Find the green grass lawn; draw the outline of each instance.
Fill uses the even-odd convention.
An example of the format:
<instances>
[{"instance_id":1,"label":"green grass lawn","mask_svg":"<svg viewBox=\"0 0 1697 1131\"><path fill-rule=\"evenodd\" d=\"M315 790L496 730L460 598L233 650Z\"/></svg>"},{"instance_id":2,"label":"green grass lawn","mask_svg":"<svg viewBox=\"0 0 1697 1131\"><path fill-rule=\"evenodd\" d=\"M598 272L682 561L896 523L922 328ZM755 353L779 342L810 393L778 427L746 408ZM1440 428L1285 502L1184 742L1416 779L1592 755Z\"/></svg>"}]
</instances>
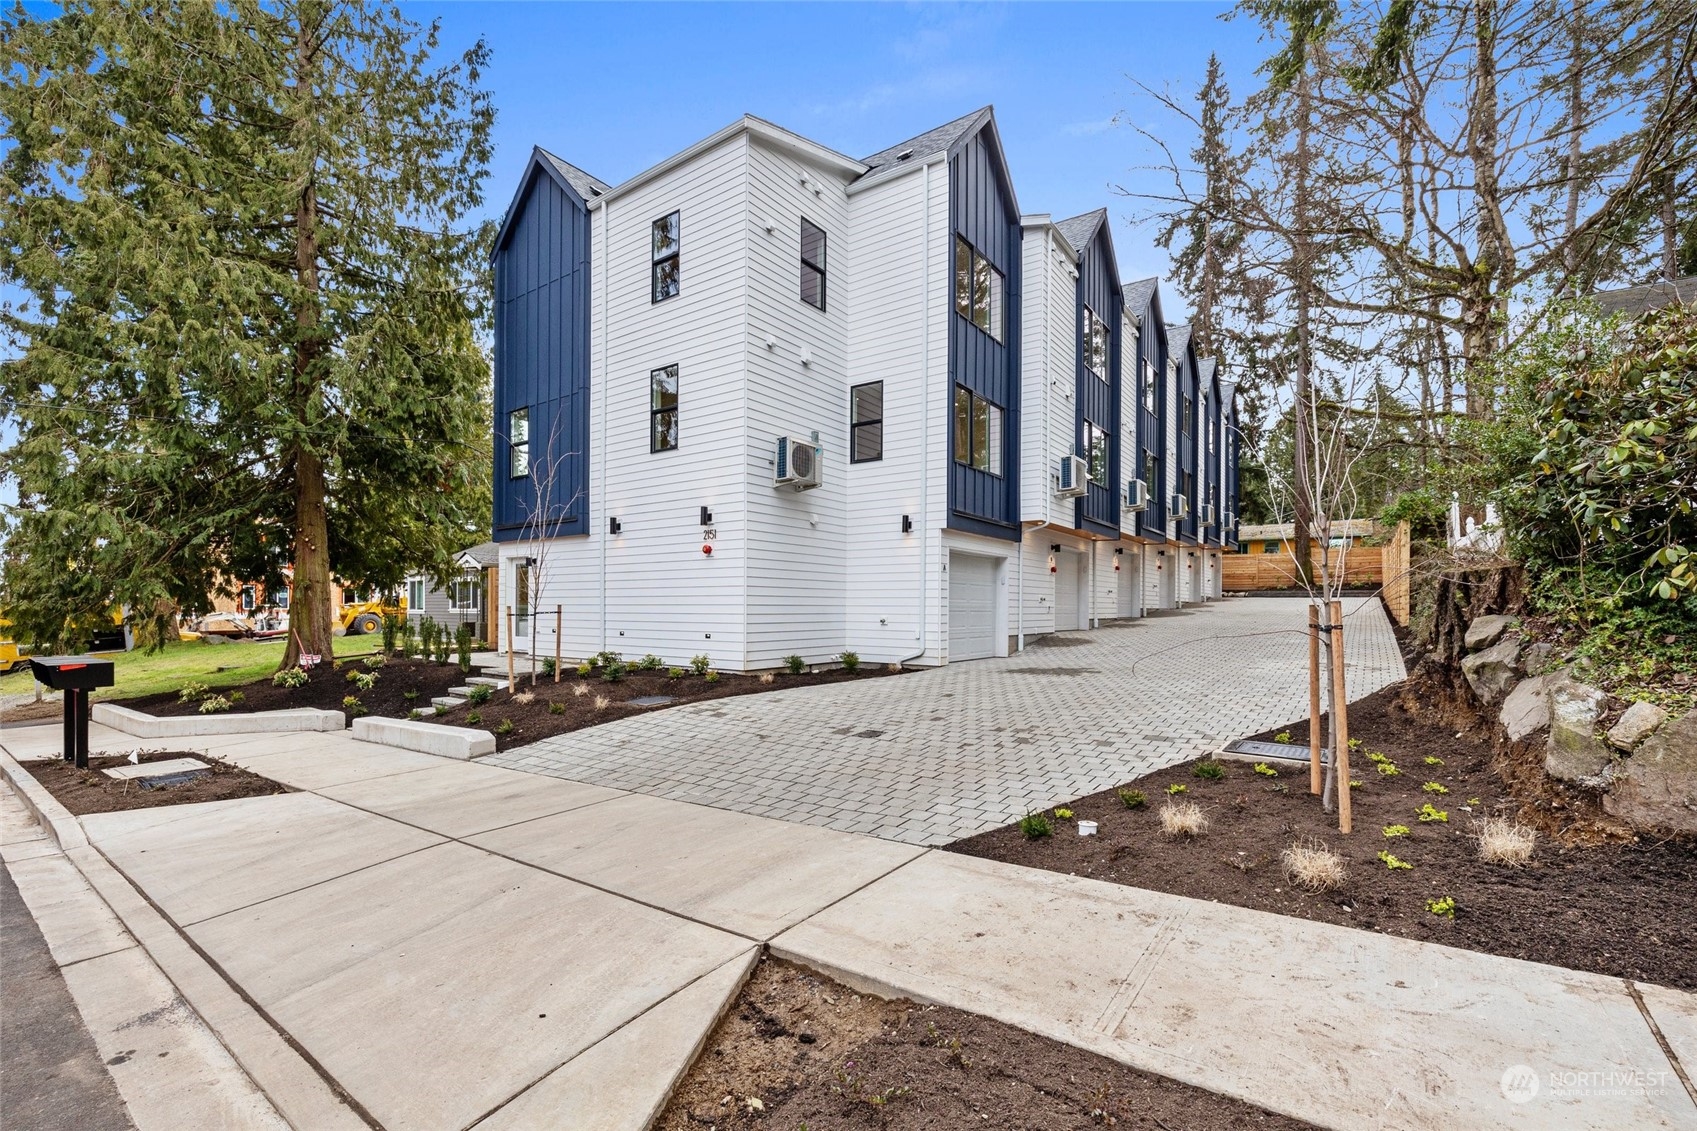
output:
<instances>
[{"instance_id":1,"label":"green grass lawn","mask_svg":"<svg viewBox=\"0 0 1697 1131\"><path fill-rule=\"evenodd\" d=\"M177 690L190 681L214 688L238 686L273 674L281 659L286 644L282 640L262 642L235 642L215 645L193 640L169 644L161 651L150 654L141 650L103 654L114 662L116 685L94 693L96 699L128 698ZM370 634L336 639L335 652L337 659L364 656L380 649L381 635ZM0 678L0 696L31 693L34 684L28 669Z\"/></svg>"}]
</instances>

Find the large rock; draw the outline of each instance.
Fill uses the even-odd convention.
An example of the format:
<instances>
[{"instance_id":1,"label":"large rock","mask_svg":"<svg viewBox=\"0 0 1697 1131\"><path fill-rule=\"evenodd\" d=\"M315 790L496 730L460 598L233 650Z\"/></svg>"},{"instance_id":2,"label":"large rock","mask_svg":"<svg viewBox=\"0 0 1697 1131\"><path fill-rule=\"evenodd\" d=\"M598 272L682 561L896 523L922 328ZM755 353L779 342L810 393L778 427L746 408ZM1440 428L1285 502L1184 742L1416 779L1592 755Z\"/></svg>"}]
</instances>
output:
<instances>
[{"instance_id":1,"label":"large rock","mask_svg":"<svg viewBox=\"0 0 1697 1131\"><path fill-rule=\"evenodd\" d=\"M1545 763L1546 772L1557 780L1594 784L1613 757L1610 748L1597 737L1597 726L1604 709L1607 695L1599 689L1565 678L1553 681L1548 690L1549 732Z\"/></svg>"},{"instance_id":2,"label":"large rock","mask_svg":"<svg viewBox=\"0 0 1697 1131\"><path fill-rule=\"evenodd\" d=\"M1546 642L1538 642L1525 646L1522 658L1522 665L1527 674L1533 676L1543 675L1550 671L1554 664L1554 646Z\"/></svg>"},{"instance_id":3,"label":"large rock","mask_svg":"<svg viewBox=\"0 0 1697 1131\"><path fill-rule=\"evenodd\" d=\"M1554 675L1543 675L1525 680L1514 687L1505 700L1499 717L1510 741L1520 741L1549 726L1550 716L1548 701L1548 688L1558 677Z\"/></svg>"},{"instance_id":4,"label":"large rock","mask_svg":"<svg viewBox=\"0 0 1697 1131\"><path fill-rule=\"evenodd\" d=\"M1477 618L1469 624L1464 637L1464 645L1467 651L1471 652L1486 648L1498 642L1508 630L1517 623L1516 618L1504 615L1488 615Z\"/></svg>"},{"instance_id":5,"label":"large rock","mask_svg":"<svg viewBox=\"0 0 1697 1131\"><path fill-rule=\"evenodd\" d=\"M1500 701L1517 678L1520 653L1519 637L1508 637L1493 646L1465 657L1461 666L1464 677L1481 703L1489 705Z\"/></svg>"},{"instance_id":6,"label":"large rock","mask_svg":"<svg viewBox=\"0 0 1697 1131\"><path fill-rule=\"evenodd\" d=\"M1667 711L1649 702L1638 702L1631 705L1607 734L1608 741L1619 750L1630 752L1651 735L1667 719Z\"/></svg>"},{"instance_id":7,"label":"large rock","mask_svg":"<svg viewBox=\"0 0 1697 1131\"><path fill-rule=\"evenodd\" d=\"M1653 734L1632 755L1618 764L1603 802L1606 811L1641 828L1663 829L1685 834L1697 833L1697 712L1693 712Z\"/></svg>"}]
</instances>

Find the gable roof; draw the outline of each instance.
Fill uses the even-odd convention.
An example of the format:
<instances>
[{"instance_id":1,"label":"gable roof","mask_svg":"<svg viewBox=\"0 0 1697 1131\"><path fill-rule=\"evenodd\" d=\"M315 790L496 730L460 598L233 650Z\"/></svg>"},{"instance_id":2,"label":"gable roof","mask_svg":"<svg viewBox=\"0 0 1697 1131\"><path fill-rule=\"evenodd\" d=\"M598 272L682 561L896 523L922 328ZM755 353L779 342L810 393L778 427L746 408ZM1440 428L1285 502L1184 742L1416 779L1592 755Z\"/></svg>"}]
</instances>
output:
<instances>
[{"instance_id":1,"label":"gable roof","mask_svg":"<svg viewBox=\"0 0 1697 1131\"><path fill-rule=\"evenodd\" d=\"M532 153L520 178L518 187L503 216L489 253L492 261L503 247L520 211L520 207L539 175L548 177L584 205L609 190L605 183L537 146L533 146Z\"/></svg>"},{"instance_id":2,"label":"gable roof","mask_svg":"<svg viewBox=\"0 0 1697 1131\"><path fill-rule=\"evenodd\" d=\"M1188 346L1191 338L1191 328L1189 324L1179 325L1168 324L1167 329L1169 341L1169 356L1182 354Z\"/></svg>"},{"instance_id":3,"label":"gable roof","mask_svg":"<svg viewBox=\"0 0 1697 1131\"><path fill-rule=\"evenodd\" d=\"M538 146L535 150L564 178L585 202L608 191L610 186L594 176Z\"/></svg>"},{"instance_id":4,"label":"gable roof","mask_svg":"<svg viewBox=\"0 0 1697 1131\"><path fill-rule=\"evenodd\" d=\"M1217 368L1217 360L1212 357L1199 359L1198 366L1199 379L1206 384L1211 384L1214 380Z\"/></svg>"},{"instance_id":5,"label":"gable roof","mask_svg":"<svg viewBox=\"0 0 1697 1131\"><path fill-rule=\"evenodd\" d=\"M474 566L487 567L497 565L499 561L499 543L488 541L466 548L455 555L456 561L462 568Z\"/></svg>"},{"instance_id":6,"label":"gable roof","mask_svg":"<svg viewBox=\"0 0 1697 1131\"><path fill-rule=\"evenodd\" d=\"M898 165L923 165L928 158L950 150L965 137L975 132L993 113L992 107L987 106L861 159L861 163L869 167L861 179L869 178Z\"/></svg>"},{"instance_id":7,"label":"gable roof","mask_svg":"<svg viewBox=\"0 0 1697 1131\"><path fill-rule=\"evenodd\" d=\"M1056 222L1055 226L1071 246L1076 249L1081 257L1098 230L1107 220L1107 210L1102 207L1091 212Z\"/></svg>"},{"instance_id":8,"label":"gable roof","mask_svg":"<svg viewBox=\"0 0 1697 1131\"><path fill-rule=\"evenodd\" d=\"M1158 277L1150 277L1145 279L1123 284L1124 303L1127 309L1141 312L1155 293L1158 283Z\"/></svg>"},{"instance_id":9,"label":"gable roof","mask_svg":"<svg viewBox=\"0 0 1697 1131\"><path fill-rule=\"evenodd\" d=\"M1625 313L1640 314L1676 303L1687 305L1697 304L1697 274L1670 280L1660 280L1643 285L1598 292L1593 296L1603 314Z\"/></svg>"}]
</instances>

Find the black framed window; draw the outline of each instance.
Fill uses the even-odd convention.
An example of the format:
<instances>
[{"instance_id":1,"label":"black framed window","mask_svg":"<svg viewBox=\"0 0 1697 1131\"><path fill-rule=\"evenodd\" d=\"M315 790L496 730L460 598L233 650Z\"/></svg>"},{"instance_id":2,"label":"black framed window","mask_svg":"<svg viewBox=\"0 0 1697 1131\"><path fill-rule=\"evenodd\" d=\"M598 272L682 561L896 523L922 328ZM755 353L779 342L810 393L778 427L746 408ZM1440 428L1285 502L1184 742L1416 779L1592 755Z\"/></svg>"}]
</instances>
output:
<instances>
[{"instance_id":1,"label":"black framed window","mask_svg":"<svg viewBox=\"0 0 1697 1131\"><path fill-rule=\"evenodd\" d=\"M961 236L957 235L955 259L955 305L957 313L999 342L1004 341L1005 301L1005 280L1002 273L980 252Z\"/></svg>"},{"instance_id":2,"label":"black framed window","mask_svg":"<svg viewBox=\"0 0 1697 1131\"><path fill-rule=\"evenodd\" d=\"M1179 493L1185 500L1189 501L1194 499L1193 473L1189 471L1180 471Z\"/></svg>"},{"instance_id":3,"label":"black framed window","mask_svg":"<svg viewBox=\"0 0 1697 1131\"><path fill-rule=\"evenodd\" d=\"M1143 377L1144 381L1143 396L1144 409L1152 414L1157 412L1158 398L1158 391L1155 366L1146 358L1143 362Z\"/></svg>"},{"instance_id":4,"label":"black framed window","mask_svg":"<svg viewBox=\"0 0 1697 1131\"><path fill-rule=\"evenodd\" d=\"M954 461L999 477L1003 474L1003 443L1004 409L962 386L956 385L954 401Z\"/></svg>"},{"instance_id":5,"label":"black framed window","mask_svg":"<svg viewBox=\"0 0 1697 1131\"><path fill-rule=\"evenodd\" d=\"M1160 463L1158 457L1152 454L1147 454L1145 464L1145 485L1148 496L1152 499L1157 499L1163 489L1160 474Z\"/></svg>"},{"instance_id":6,"label":"black framed window","mask_svg":"<svg viewBox=\"0 0 1697 1131\"><path fill-rule=\"evenodd\" d=\"M1102 381L1109 380L1109 326L1090 308L1086 305L1083 310L1085 359L1087 369Z\"/></svg>"},{"instance_id":7,"label":"black framed window","mask_svg":"<svg viewBox=\"0 0 1697 1131\"><path fill-rule=\"evenodd\" d=\"M1089 469L1090 479L1096 483L1106 483L1109 479L1109 434L1092 422L1086 421L1084 426L1085 436L1085 453Z\"/></svg>"},{"instance_id":8,"label":"black framed window","mask_svg":"<svg viewBox=\"0 0 1697 1131\"><path fill-rule=\"evenodd\" d=\"M675 211L651 223L651 303L657 303L680 293L680 213Z\"/></svg>"},{"instance_id":9,"label":"black framed window","mask_svg":"<svg viewBox=\"0 0 1697 1131\"><path fill-rule=\"evenodd\" d=\"M678 412L678 366L674 364L651 371L650 434L652 452L675 450L679 445Z\"/></svg>"},{"instance_id":10,"label":"black framed window","mask_svg":"<svg viewBox=\"0 0 1697 1131\"><path fill-rule=\"evenodd\" d=\"M804 217L801 221L800 296L803 301L822 311L826 309L826 233Z\"/></svg>"},{"instance_id":11,"label":"black framed window","mask_svg":"<svg viewBox=\"0 0 1697 1131\"><path fill-rule=\"evenodd\" d=\"M1274 541L1267 541L1263 543L1262 550L1263 554L1277 554L1280 550L1280 546L1278 542Z\"/></svg>"},{"instance_id":12,"label":"black framed window","mask_svg":"<svg viewBox=\"0 0 1697 1131\"><path fill-rule=\"evenodd\" d=\"M509 447L509 477L514 479L527 477L530 472L530 433L528 407L509 411L508 443Z\"/></svg>"},{"instance_id":13,"label":"black framed window","mask_svg":"<svg viewBox=\"0 0 1697 1131\"><path fill-rule=\"evenodd\" d=\"M1192 433L1194 425L1194 403L1192 398L1187 395L1182 398L1181 433L1188 435Z\"/></svg>"},{"instance_id":14,"label":"black framed window","mask_svg":"<svg viewBox=\"0 0 1697 1131\"><path fill-rule=\"evenodd\" d=\"M851 463L878 461L883 457L883 381L875 381L851 387Z\"/></svg>"}]
</instances>

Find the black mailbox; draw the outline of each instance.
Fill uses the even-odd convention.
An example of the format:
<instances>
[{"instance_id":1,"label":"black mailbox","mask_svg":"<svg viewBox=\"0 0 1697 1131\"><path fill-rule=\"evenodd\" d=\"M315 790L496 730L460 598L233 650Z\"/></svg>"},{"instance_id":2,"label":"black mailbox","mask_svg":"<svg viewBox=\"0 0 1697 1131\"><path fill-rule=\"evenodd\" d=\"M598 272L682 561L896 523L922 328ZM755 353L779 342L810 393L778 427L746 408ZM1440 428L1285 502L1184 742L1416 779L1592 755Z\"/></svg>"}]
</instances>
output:
<instances>
[{"instance_id":1,"label":"black mailbox","mask_svg":"<svg viewBox=\"0 0 1697 1131\"><path fill-rule=\"evenodd\" d=\"M115 685L114 665L111 661L87 656L56 656L52 657L33 657L30 662L35 679L46 687L64 692L64 759L82 769L88 768L89 690Z\"/></svg>"}]
</instances>

